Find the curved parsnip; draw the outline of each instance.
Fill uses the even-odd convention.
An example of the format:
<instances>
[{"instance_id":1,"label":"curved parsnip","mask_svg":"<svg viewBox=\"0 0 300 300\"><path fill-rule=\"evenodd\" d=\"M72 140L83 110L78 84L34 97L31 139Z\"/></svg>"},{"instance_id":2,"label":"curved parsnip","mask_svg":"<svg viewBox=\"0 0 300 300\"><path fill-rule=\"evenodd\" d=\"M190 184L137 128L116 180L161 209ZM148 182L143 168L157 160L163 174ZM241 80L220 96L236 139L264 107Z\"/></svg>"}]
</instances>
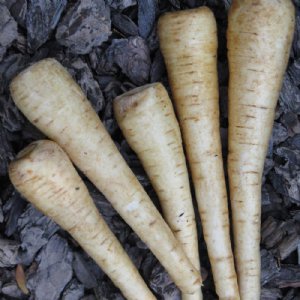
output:
<instances>
[{"instance_id":1,"label":"curved parsnip","mask_svg":"<svg viewBox=\"0 0 300 300\"><path fill-rule=\"evenodd\" d=\"M87 189L64 151L55 143L51 141L44 140L32 143L17 155L16 160L10 163L9 170L9 175L12 182L19 192L25 197L35 206L46 215L50 217L64 229L70 233L73 237L106 273L127 299L137 300L142 299L156 299L150 291L128 256L117 239L111 231L96 208L89 194Z\"/></svg>"},{"instance_id":2,"label":"curved parsnip","mask_svg":"<svg viewBox=\"0 0 300 300\"><path fill-rule=\"evenodd\" d=\"M179 241L182 245L188 257L196 269L200 270L197 233L195 221L195 217L191 195L187 168L183 150L180 129L173 108L172 104L167 92L161 83L155 83L134 89L118 97L114 101L114 108L115 116L122 131L131 148L135 151L142 163L160 200L161 205L165 219ZM200 289L192 295L183 294L183 300L202 299L201 289Z\"/></svg>"},{"instance_id":3,"label":"curved parsnip","mask_svg":"<svg viewBox=\"0 0 300 300\"><path fill-rule=\"evenodd\" d=\"M225 183L221 148L219 114L218 82L217 75L217 30L214 16L208 8L203 7L197 9L168 13L160 18L158 28L161 49L165 60L169 79L182 132L188 160L191 170L200 215L203 227L204 237L207 247L217 293L220 299L239 299L237 280L231 246L229 224L227 196Z\"/></svg>"},{"instance_id":4,"label":"curved parsnip","mask_svg":"<svg viewBox=\"0 0 300 300\"><path fill-rule=\"evenodd\" d=\"M280 90L285 69L287 65L294 29L294 8L291 0L243 0L234 0L229 15L229 23L227 35L228 39L228 55L230 76L229 87L229 144L228 167L235 247L235 254L241 298L251 300L260 298L260 254L259 250L260 236L261 194L261 180L266 153L274 119L274 114Z\"/></svg>"},{"instance_id":5,"label":"curved parsnip","mask_svg":"<svg viewBox=\"0 0 300 300\"><path fill-rule=\"evenodd\" d=\"M200 275L195 268L191 265L182 248L129 167L123 158L94 110L80 88L63 66L53 59L45 59L31 66L18 75L11 83L10 88L12 96L17 106L32 123L64 149L72 160L106 197L123 218L149 247L168 272L179 288L184 292L191 293L198 289L200 285Z\"/></svg>"}]
</instances>

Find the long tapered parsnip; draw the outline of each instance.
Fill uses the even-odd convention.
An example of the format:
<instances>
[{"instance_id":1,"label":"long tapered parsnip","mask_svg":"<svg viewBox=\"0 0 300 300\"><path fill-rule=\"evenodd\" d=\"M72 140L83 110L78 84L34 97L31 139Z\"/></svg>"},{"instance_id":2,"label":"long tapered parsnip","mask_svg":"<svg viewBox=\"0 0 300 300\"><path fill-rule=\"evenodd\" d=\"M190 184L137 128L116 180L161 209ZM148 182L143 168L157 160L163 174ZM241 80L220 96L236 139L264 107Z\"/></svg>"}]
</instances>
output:
<instances>
[{"instance_id":1,"label":"long tapered parsnip","mask_svg":"<svg viewBox=\"0 0 300 300\"><path fill-rule=\"evenodd\" d=\"M183 292L192 293L201 286L200 274L190 263L181 246L139 182L124 160L99 118L80 88L63 66L53 59L45 59L31 66L18 75L11 83L10 88L12 97L19 108L32 123L48 136L55 141L65 150L72 160L106 197L123 218L149 247L168 272L176 284Z\"/></svg>"},{"instance_id":2,"label":"long tapered parsnip","mask_svg":"<svg viewBox=\"0 0 300 300\"><path fill-rule=\"evenodd\" d=\"M90 196L86 187L79 176L65 152L54 142L47 140L43 140L32 143L19 153L14 161L10 163L9 170L9 175L12 182L19 192L24 196L35 206L46 215L50 217L64 229L70 233L73 237L107 274L127 299L137 300L144 299L156 299L150 291L128 256L117 239L107 225L95 206Z\"/></svg>"},{"instance_id":3,"label":"long tapered parsnip","mask_svg":"<svg viewBox=\"0 0 300 300\"><path fill-rule=\"evenodd\" d=\"M234 234L235 254L241 298L251 300L260 298L260 254L259 250L260 236L261 196L261 181L265 157L274 119L274 113L280 90L285 69L287 65L294 29L294 8L291 0L238 0L234 0L229 13L229 23L227 35L228 41L228 55L230 75L229 88L229 143L228 170Z\"/></svg>"},{"instance_id":4,"label":"long tapered parsnip","mask_svg":"<svg viewBox=\"0 0 300 300\"><path fill-rule=\"evenodd\" d=\"M196 227L195 218L185 158L182 146L181 134L171 101L163 85L159 83L155 83L134 89L118 97L114 101L114 108L115 116L122 131L131 148L135 151L142 163L160 200L161 206L166 220L176 237L182 245L188 257L196 269L200 270L197 232ZM183 300L202 299L201 288L192 295L183 294Z\"/></svg>"},{"instance_id":5,"label":"long tapered parsnip","mask_svg":"<svg viewBox=\"0 0 300 300\"><path fill-rule=\"evenodd\" d=\"M224 175L221 147L219 117L219 108L217 70L217 38L215 18L209 8L203 7L197 9L168 13L160 18L158 28L160 45L166 64L169 79L182 132L188 160L191 170L200 215L203 227L204 236L207 247L217 293L220 299L239 299L237 280L231 246L229 224L227 196Z\"/></svg>"}]
</instances>

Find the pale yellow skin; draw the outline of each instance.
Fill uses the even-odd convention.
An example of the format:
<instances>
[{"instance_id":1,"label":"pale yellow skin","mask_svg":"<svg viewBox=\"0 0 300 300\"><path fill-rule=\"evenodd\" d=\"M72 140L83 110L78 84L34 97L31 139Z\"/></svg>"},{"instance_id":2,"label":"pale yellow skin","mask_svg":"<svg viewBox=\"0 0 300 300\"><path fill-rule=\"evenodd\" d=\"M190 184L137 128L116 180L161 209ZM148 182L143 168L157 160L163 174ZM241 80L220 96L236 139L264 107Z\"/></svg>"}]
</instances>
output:
<instances>
[{"instance_id":1,"label":"pale yellow skin","mask_svg":"<svg viewBox=\"0 0 300 300\"><path fill-rule=\"evenodd\" d=\"M117 239L107 225L95 206L92 199L89 194L87 189L66 154L56 143L46 140L36 142L32 143L19 153L15 161L11 162L9 168L9 175L12 182L18 191L29 201L42 212L51 218L64 229L69 232L72 236L95 261L121 291L126 298L134 300L147 299L152 300L156 299L150 291L128 256Z\"/></svg>"},{"instance_id":2,"label":"pale yellow skin","mask_svg":"<svg viewBox=\"0 0 300 300\"><path fill-rule=\"evenodd\" d=\"M229 145L228 166L235 249L235 255L241 299L246 300L260 299L260 254L259 250L261 213L261 181L264 163L274 119L274 114L284 74L287 64L294 31L295 15L293 4L290 0L243 0L238 1L234 0L229 13L229 20L227 36L228 42L228 55L230 75L229 88Z\"/></svg>"},{"instance_id":3,"label":"pale yellow skin","mask_svg":"<svg viewBox=\"0 0 300 300\"><path fill-rule=\"evenodd\" d=\"M188 257L196 269L200 271L197 231L188 175L187 167L183 150L180 129L173 108L172 103L163 85L159 83L155 83L134 89L118 97L114 101L114 113L123 134L132 149L136 152L144 167L159 198L165 219L172 230L176 237L182 245ZM200 289L192 295L183 294L182 299L199 300L203 297Z\"/></svg>"},{"instance_id":4,"label":"pale yellow skin","mask_svg":"<svg viewBox=\"0 0 300 300\"><path fill-rule=\"evenodd\" d=\"M201 286L200 274L190 263L181 246L141 185L126 163L94 110L80 88L63 66L53 59L45 59L33 65L18 75L12 82L10 86L11 94L17 106L32 123L53 140L57 142L67 153L71 159L105 196L122 217L148 246L168 272L175 283L183 292L192 293Z\"/></svg>"},{"instance_id":5,"label":"pale yellow skin","mask_svg":"<svg viewBox=\"0 0 300 300\"><path fill-rule=\"evenodd\" d=\"M224 175L220 135L218 86L217 71L217 32L215 19L211 11L205 7L196 9L169 13L160 18L158 28L161 49L165 60L169 79L182 133L188 160L190 167L204 233L204 237L207 247L217 293L220 299L240 299L239 294L230 237L227 196Z\"/></svg>"}]
</instances>

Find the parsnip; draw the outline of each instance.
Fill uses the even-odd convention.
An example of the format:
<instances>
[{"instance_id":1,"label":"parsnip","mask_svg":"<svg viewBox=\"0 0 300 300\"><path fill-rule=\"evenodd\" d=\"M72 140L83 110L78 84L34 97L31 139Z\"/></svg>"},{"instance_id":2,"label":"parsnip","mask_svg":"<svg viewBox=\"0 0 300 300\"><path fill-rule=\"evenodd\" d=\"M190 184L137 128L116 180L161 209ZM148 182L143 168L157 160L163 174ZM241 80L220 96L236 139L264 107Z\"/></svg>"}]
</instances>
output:
<instances>
[{"instance_id":1,"label":"parsnip","mask_svg":"<svg viewBox=\"0 0 300 300\"><path fill-rule=\"evenodd\" d=\"M144 168L148 175L155 190L159 197L164 216L167 222L174 233L176 238L180 241L188 257L196 269L200 270L197 233L195 221L195 217L191 195L188 175L179 126L174 112L172 104L167 92L161 83L155 83L134 89L118 97L114 101L114 110L115 116L122 131L131 148L135 151L142 163ZM182 299L202 299L201 289L200 289L192 295L183 294Z\"/></svg>"},{"instance_id":2,"label":"parsnip","mask_svg":"<svg viewBox=\"0 0 300 300\"><path fill-rule=\"evenodd\" d=\"M19 108L32 123L48 136L55 141L65 150L72 160L106 197L123 218L149 247L168 272L179 288L184 292L191 293L198 289L201 283L199 272L191 265L182 248L129 167L117 149L114 143L80 88L73 80L70 74L55 59L45 59L31 66L18 75L11 83L10 88L12 97Z\"/></svg>"},{"instance_id":3,"label":"parsnip","mask_svg":"<svg viewBox=\"0 0 300 300\"><path fill-rule=\"evenodd\" d=\"M260 236L261 198L261 182L264 162L274 119L274 113L281 86L284 73L287 64L294 31L294 8L291 0L234 0L229 13L229 22L227 35L228 39L228 55L230 76L229 87L229 144L228 167L234 236L235 254L241 298L251 300L260 298L260 254L259 250Z\"/></svg>"},{"instance_id":4,"label":"parsnip","mask_svg":"<svg viewBox=\"0 0 300 300\"><path fill-rule=\"evenodd\" d=\"M66 154L56 143L46 140L42 140L37 142L32 143L18 154L15 161L11 162L9 168L9 175L12 182L19 192L24 196L35 206L46 215L50 217L64 229L68 231L73 237L82 247L99 265L113 281L127 299L137 300L144 299L156 299L150 291L128 256L99 213L90 196L87 189Z\"/></svg>"},{"instance_id":5,"label":"parsnip","mask_svg":"<svg viewBox=\"0 0 300 300\"><path fill-rule=\"evenodd\" d=\"M211 11L206 6L197 9L168 13L160 18L158 28L161 49L165 60L169 79L182 132L188 160L191 170L200 215L203 227L204 237L207 247L217 293L220 299L239 299L239 294L233 256L231 246L229 224L227 196L225 183L221 148L219 114L217 67L217 31L215 19Z\"/></svg>"}]
</instances>

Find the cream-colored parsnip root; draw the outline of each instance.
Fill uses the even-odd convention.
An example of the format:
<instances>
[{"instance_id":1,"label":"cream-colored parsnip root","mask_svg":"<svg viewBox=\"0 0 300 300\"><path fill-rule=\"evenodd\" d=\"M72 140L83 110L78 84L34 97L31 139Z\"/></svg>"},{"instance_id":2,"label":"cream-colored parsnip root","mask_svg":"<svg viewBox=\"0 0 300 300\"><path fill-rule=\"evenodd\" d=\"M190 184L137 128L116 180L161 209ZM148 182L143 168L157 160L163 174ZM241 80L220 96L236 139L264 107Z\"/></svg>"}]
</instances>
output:
<instances>
[{"instance_id":1,"label":"cream-colored parsnip root","mask_svg":"<svg viewBox=\"0 0 300 300\"><path fill-rule=\"evenodd\" d=\"M180 241L188 257L196 269L200 270L197 232L196 228L195 217L191 195L187 168L183 150L180 129L173 108L172 103L163 85L159 83L155 83L134 89L118 97L114 101L114 110L115 116L122 131L131 148L135 151L142 163L160 200L161 205L165 219L174 233L176 238ZM182 299L198 300L202 298L201 289L200 289L192 295L183 294Z\"/></svg>"},{"instance_id":2,"label":"cream-colored parsnip root","mask_svg":"<svg viewBox=\"0 0 300 300\"><path fill-rule=\"evenodd\" d=\"M230 237L227 195L224 175L220 135L217 66L217 31L215 19L211 11L206 6L197 9L168 13L160 18L158 28L160 45L165 61L176 109L179 119L188 160L190 167L204 233L204 237L207 247L217 293L220 299L239 299L239 294Z\"/></svg>"},{"instance_id":3,"label":"cream-colored parsnip root","mask_svg":"<svg viewBox=\"0 0 300 300\"><path fill-rule=\"evenodd\" d=\"M79 176L65 152L54 142L47 140L42 140L37 142L32 143L19 153L14 161L10 163L9 170L9 176L16 189L36 207L46 215L50 217L64 229L70 233L73 237L106 273L127 299L137 300L144 299L152 300L156 299L150 291L128 256L117 239L107 225L95 206L90 196L86 187Z\"/></svg>"},{"instance_id":4,"label":"cream-colored parsnip root","mask_svg":"<svg viewBox=\"0 0 300 300\"><path fill-rule=\"evenodd\" d=\"M228 41L228 55L230 76L229 87L229 143L228 170L234 234L235 255L241 298L249 300L260 298L260 254L259 250L260 236L261 196L261 180L266 153L274 119L274 113L282 83L282 79L287 65L294 30L295 16L294 6L290 0L246 0L240 1L234 0L229 13L229 22L227 35Z\"/></svg>"},{"instance_id":5,"label":"cream-colored parsnip root","mask_svg":"<svg viewBox=\"0 0 300 300\"><path fill-rule=\"evenodd\" d=\"M45 59L33 65L22 72L12 81L10 86L11 94L17 106L32 123L53 140L57 142L67 153L71 159L107 198L122 217L148 246L168 272L179 288L184 292L191 293L198 289L201 284L199 272L193 267L185 254L183 249L139 182L124 160L104 126L82 91L63 66L54 59Z\"/></svg>"}]
</instances>

